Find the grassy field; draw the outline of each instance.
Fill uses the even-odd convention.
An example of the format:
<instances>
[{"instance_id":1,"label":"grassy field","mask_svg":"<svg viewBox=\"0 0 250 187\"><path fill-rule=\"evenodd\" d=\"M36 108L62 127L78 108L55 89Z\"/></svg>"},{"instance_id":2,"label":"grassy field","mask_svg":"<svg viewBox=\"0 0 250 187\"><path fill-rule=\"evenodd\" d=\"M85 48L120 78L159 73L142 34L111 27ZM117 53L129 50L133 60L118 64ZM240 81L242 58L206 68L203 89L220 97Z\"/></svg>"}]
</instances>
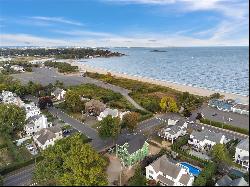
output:
<instances>
[{"instance_id":1,"label":"grassy field","mask_svg":"<svg viewBox=\"0 0 250 187\"><path fill-rule=\"evenodd\" d=\"M160 108L159 104L162 97L167 96L174 98L177 103L178 107L183 106L189 109L190 110L192 110L202 105L202 104L206 98L199 96L184 93L167 87L152 84L134 80L122 78L115 77L108 75L87 72L86 75L92 78L94 78L115 85L131 90L130 96L139 104L143 107L152 112L159 112Z\"/></svg>"}]
</instances>

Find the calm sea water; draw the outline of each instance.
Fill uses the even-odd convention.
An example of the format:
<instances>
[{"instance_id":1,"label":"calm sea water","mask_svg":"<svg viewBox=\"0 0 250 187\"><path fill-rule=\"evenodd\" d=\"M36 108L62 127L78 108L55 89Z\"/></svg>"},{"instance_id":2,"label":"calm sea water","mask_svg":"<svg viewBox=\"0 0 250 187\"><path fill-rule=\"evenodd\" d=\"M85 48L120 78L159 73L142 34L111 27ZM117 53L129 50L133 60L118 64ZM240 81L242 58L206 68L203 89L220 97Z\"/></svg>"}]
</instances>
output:
<instances>
[{"instance_id":1,"label":"calm sea water","mask_svg":"<svg viewBox=\"0 0 250 187\"><path fill-rule=\"evenodd\" d=\"M121 52L127 55L126 56L120 57L102 58L83 60L80 62L82 63L96 67L102 68L106 70L134 75L183 84L196 87L200 87L216 91L220 91L249 96L249 52L248 54L249 47L188 47L178 48L170 47L168 48L161 48L157 50L167 51L165 52L152 52L153 48L113 48L109 50Z\"/></svg>"}]
</instances>

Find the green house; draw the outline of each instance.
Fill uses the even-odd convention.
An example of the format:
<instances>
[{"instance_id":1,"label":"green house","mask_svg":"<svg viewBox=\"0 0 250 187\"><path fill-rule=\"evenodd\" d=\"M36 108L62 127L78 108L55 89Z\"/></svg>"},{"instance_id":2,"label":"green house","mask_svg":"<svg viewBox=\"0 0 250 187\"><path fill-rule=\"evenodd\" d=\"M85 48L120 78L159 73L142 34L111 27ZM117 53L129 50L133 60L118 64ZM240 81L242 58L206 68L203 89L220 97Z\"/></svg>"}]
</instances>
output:
<instances>
[{"instance_id":1,"label":"green house","mask_svg":"<svg viewBox=\"0 0 250 187\"><path fill-rule=\"evenodd\" d=\"M117 143L116 146L116 156L120 158L123 166L131 166L140 161L144 159L149 153L149 149L148 145L150 145L145 141L147 140L145 136L141 135L138 135L134 137L134 138L122 143Z\"/></svg>"}]
</instances>

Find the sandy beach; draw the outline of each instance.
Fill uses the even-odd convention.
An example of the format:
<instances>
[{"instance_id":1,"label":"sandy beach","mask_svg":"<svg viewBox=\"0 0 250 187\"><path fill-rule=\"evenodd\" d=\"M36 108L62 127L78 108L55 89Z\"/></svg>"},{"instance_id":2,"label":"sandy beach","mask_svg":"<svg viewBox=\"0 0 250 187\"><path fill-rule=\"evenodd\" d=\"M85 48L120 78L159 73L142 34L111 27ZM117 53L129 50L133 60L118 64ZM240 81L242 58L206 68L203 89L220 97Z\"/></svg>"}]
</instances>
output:
<instances>
[{"instance_id":1,"label":"sandy beach","mask_svg":"<svg viewBox=\"0 0 250 187\"><path fill-rule=\"evenodd\" d=\"M107 72L109 72L114 76L119 77L146 82L158 85L164 86L183 92L188 91L188 92L196 95L205 96L209 96L214 93L220 93L220 94L225 96L225 99L238 99L244 104L249 104L249 96L243 96L229 93L214 91L202 88L189 86L176 83L169 82L165 81L158 80L137 76L128 75L124 73L119 73L106 70L99 68L94 67L83 64L76 61L71 60L67 62L70 63L75 66L78 66L80 70L85 71L92 72L96 72L102 74L107 74Z\"/></svg>"}]
</instances>

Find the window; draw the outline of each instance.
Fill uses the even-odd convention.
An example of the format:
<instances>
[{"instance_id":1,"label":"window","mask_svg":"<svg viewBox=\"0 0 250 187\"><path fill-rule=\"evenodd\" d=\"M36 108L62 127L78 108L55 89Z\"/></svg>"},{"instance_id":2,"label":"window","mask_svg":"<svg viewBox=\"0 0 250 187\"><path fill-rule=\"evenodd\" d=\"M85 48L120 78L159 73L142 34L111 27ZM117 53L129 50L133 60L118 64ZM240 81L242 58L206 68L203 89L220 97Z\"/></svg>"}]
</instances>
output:
<instances>
[{"instance_id":1,"label":"window","mask_svg":"<svg viewBox=\"0 0 250 187\"><path fill-rule=\"evenodd\" d=\"M151 174L155 173L151 170L149 170L149 173Z\"/></svg>"},{"instance_id":2,"label":"window","mask_svg":"<svg viewBox=\"0 0 250 187\"><path fill-rule=\"evenodd\" d=\"M149 177L150 179L154 179L153 178L150 174Z\"/></svg>"}]
</instances>

